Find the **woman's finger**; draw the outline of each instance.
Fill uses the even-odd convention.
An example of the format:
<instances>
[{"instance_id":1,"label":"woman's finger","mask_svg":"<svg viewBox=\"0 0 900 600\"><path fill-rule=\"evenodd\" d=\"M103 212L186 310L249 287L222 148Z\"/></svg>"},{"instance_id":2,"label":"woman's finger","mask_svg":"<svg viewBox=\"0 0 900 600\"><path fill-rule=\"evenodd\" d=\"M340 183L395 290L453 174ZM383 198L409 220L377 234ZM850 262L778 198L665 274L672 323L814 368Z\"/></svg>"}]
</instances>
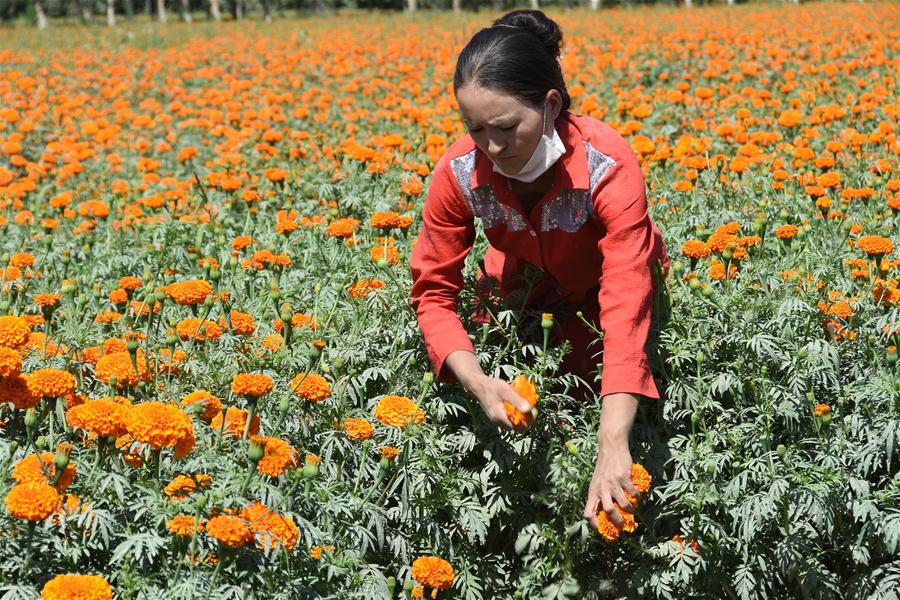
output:
<instances>
[{"instance_id":1,"label":"woman's finger","mask_svg":"<svg viewBox=\"0 0 900 600\"><path fill-rule=\"evenodd\" d=\"M517 394L509 384L506 384L503 389L503 399L510 402L515 408L524 414L529 415L532 409L531 404L526 400Z\"/></svg>"},{"instance_id":2,"label":"woman's finger","mask_svg":"<svg viewBox=\"0 0 900 600\"><path fill-rule=\"evenodd\" d=\"M608 519L614 523L617 527L621 527L624 523L624 521L614 506L611 496L607 490L603 489L602 488L600 498L603 509L607 514Z\"/></svg>"},{"instance_id":3,"label":"woman's finger","mask_svg":"<svg viewBox=\"0 0 900 600\"><path fill-rule=\"evenodd\" d=\"M599 524L597 514L598 513L599 497L596 492L593 485L589 489L588 498L584 510L583 516L588 522L593 530L597 529Z\"/></svg>"},{"instance_id":4,"label":"woman's finger","mask_svg":"<svg viewBox=\"0 0 900 600\"><path fill-rule=\"evenodd\" d=\"M633 508L632 504L628 500L624 490L619 486L614 486L612 497L622 510L628 512L633 512Z\"/></svg>"}]
</instances>

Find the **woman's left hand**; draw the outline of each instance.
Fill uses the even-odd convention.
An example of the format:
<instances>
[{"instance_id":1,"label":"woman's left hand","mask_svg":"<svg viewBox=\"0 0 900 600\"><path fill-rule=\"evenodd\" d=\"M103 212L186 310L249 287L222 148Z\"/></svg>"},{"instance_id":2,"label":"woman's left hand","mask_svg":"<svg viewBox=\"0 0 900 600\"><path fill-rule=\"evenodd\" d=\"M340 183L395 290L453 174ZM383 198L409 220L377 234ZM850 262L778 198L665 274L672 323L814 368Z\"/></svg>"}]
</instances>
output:
<instances>
[{"instance_id":1,"label":"woman's left hand","mask_svg":"<svg viewBox=\"0 0 900 600\"><path fill-rule=\"evenodd\" d=\"M598 507L606 512L608 517L619 528L625 523L614 506L613 500L626 512L633 512L634 508L627 498L626 493L636 500L640 495L631 481L632 460L627 442L608 445L600 443L595 468L588 491L588 496L584 511L584 517L595 531L598 526Z\"/></svg>"}]
</instances>

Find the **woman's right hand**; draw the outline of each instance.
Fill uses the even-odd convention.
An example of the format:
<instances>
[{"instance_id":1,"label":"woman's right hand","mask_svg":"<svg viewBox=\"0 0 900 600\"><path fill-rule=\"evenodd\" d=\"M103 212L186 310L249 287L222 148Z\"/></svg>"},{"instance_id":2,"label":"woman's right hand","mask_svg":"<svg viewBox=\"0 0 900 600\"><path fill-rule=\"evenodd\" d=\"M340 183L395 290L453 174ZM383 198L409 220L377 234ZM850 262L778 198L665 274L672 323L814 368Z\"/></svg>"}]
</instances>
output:
<instances>
[{"instance_id":1,"label":"woman's right hand","mask_svg":"<svg viewBox=\"0 0 900 600\"><path fill-rule=\"evenodd\" d=\"M476 389L471 390L478 400L489 420L495 425L508 429L513 429L520 433L528 430L535 419L531 411L536 411L527 400L518 395L506 381L496 378L485 376L476 385ZM504 405L504 401L508 402L525 416L525 424L514 426L509 419Z\"/></svg>"},{"instance_id":2,"label":"woman's right hand","mask_svg":"<svg viewBox=\"0 0 900 600\"><path fill-rule=\"evenodd\" d=\"M446 363L460 382L471 394L477 398L489 420L497 426L522 432L526 431L532 424L537 410L532 408L529 402L517 394L506 381L485 375L478 364L473 352L459 350L451 353L446 359ZM525 415L525 424L517 427L510 422L504 406L504 399Z\"/></svg>"}]
</instances>

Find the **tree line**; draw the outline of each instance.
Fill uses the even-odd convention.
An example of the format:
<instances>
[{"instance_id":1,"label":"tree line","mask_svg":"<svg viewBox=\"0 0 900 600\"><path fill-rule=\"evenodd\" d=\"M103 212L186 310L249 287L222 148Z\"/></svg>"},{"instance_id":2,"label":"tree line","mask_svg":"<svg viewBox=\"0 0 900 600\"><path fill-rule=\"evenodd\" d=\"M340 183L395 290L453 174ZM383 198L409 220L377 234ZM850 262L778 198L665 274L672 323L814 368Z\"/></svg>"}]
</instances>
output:
<instances>
[{"instance_id":1,"label":"tree line","mask_svg":"<svg viewBox=\"0 0 900 600\"><path fill-rule=\"evenodd\" d=\"M516 0L0 0L0 25L18 19L29 21L41 29L46 28L51 19L76 19L85 24L102 23L104 18L107 25L115 27L120 19L132 19L144 15L163 23L175 18L190 23L198 16L214 21L256 18L267 21L290 14L326 13L342 8L415 11L421 8L461 11L488 8L499 11L513 8L522 3ZM662 0L658 3L651 0L527 0L531 9L552 6L572 7L583 5L595 10L605 6L647 4L661 4L691 6L695 4L708 4L714 0ZM739 0L721 0L721 3L734 4ZM786 0L797 3L801 0Z\"/></svg>"}]
</instances>

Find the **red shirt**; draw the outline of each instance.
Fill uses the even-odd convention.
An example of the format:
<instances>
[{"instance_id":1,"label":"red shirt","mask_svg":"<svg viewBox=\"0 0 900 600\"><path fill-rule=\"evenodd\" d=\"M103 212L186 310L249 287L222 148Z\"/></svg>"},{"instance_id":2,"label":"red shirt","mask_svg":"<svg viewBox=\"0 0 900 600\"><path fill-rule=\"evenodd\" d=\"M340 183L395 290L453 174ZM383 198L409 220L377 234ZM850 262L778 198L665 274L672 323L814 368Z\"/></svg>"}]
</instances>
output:
<instances>
[{"instance_id":1,"label":"red shirt","mask_svg":"<svg viewBox=\"0 0 900 600\"><path fill-rule=\"evenodd\" d=\"M475 239L474 218L480 218L490 246L484 258L485 273L500 280L502 288L528 264L541 269L552 284L541 292L542 301L584 301L597 292L600 328L604 332L601 395L624 391L659 399L645 350L650 324L653 296L651 266L660 258L667 272L669 264L661 234L648 215L643 174L631 146L622 136L600 120L564 112L556 121L556 129L567 151L558 161L553 185L526 216L506 177L492 170L492 163L467 134L452 144L436 165L422 214L423 226L410 260L413 283L410 295L433 367L441 380L456 382L451 370L443 368L446 357L455 350L475 350L457 314L458 294L463 284L462 267Z\"/></svg>"}]
</instances>

